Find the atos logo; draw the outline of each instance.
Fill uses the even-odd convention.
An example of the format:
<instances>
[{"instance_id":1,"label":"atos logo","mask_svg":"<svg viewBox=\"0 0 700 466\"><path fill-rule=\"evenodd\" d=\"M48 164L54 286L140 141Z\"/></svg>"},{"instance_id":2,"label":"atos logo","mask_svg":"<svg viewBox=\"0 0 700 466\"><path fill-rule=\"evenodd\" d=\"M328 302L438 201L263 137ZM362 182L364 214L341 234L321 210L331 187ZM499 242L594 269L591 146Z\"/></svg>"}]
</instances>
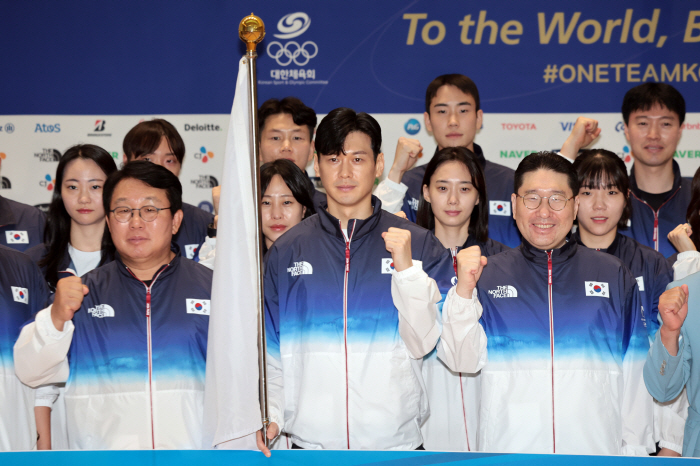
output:
<instances>
[{"instance_id":1,"label":"atos logo","mask_svg":"<svg viewBox=\"0 0 700 466\"><path fill-rule=\"evenodd\" d=\"M48 191L52 191L54 188L55 180L53 179L52 178L50 174L46 174L44 178L39 182L39 185L46 188Z\"/></svg>"},{"instance_id":2,"label":"atos logo","mask_svg":"<svg viewBox=\"0 0 700 466\"><path fill-rule=\"evenodd\" d=\"M206 163L211 159L214 157L214 153L206 150L206 149L203 145L198 152L194 154L194 158L202 161L202 163Z\"/></svg>"},{"instance_id":3,"label":"atos logo","mask_svg":"<svg viewBox=\"0 0 700 466\"><path fill-rule=\"evenodd\" d=\"M4 126L4 127L0 125L0 132L4 132L10 134L14 132L15 128L13 124L11 123L6 123Z\"/></svg>"},{"instance_id":4,"label":"atos logo","mask_svg":"<svg viewBox=\"0 0 700 466\"><path fill-rule=\"evenodd\" d=\"M414 135L418 133L420 131L421 127L420 123L417 119L413 118L411 118L405 123L404 128L406 132L410 135Z\"/></svg>"},{"instance_id":5,"label":"atos logo","mask_svg":"<svg viewBox=\"0 0 700 466\"><path fill-rule=\"evenodd\" d=\"M57 133L61 132L60 123L55 123L57 124L51 125L41 124L37 123L34 132L37 133Z\"/></svg>"},{"instance_id":6,"label":"atos logo","mask_svg":"<svg viewBox=\"0 0 700 466\"><path fill-rule=\"evenodd\" d=\"M615 126L615 131L618 132L624 132L624 123L621 121L619 121Z\"/></svg>"}]
</instances>

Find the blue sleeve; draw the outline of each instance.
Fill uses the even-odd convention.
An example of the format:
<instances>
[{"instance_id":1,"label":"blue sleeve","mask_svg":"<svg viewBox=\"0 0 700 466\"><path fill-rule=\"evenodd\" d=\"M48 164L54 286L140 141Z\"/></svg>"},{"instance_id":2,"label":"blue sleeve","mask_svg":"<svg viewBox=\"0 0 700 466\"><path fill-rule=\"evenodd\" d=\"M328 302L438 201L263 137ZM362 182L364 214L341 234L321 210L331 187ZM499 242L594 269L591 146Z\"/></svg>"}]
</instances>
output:
<instances>
[{"instance_id":1,"label":"blue sleeve","mask_svg":"<svg viewBox=\"0 0 700 466\"><path fill-rule=\"evenodd\" d=\"M658 331L647 357L644 368L644 381L647 389L651 395L661 403L673 400L679 395L689 378L692 359L691 347L684 327L682 327L677 356L671 356L664 346Z\"/></svg>"}]
</instances>

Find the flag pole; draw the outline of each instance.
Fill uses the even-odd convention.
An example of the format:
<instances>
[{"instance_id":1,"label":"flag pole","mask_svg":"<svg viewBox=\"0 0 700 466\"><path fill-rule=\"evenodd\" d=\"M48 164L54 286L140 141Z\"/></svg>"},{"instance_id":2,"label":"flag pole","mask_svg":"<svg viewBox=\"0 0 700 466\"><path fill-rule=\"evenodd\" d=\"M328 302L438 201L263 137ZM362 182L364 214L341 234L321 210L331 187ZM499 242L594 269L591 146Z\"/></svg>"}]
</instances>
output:
<instances>
[{"instance_id":1,"label":"flag pole","mask_svg":"<svg viewBox=\"0 0 700 466\"><path fill-rule=\"evenodd\" d=\"M254 210L256 218L258 233L255 237L257 255L258 311L258 354L260 403L262 423L262 434L265 444L269 447L269 441L266 434L269 423L266 360L266 344L263 283L263 256L262 219L260 209L261 190L259 146L257 112L257 85L256 72L257 44L263 40L265 33L264 22L252 13L241 20L239 27L239 38L246 43L246 52L247 72L250 93L248 97L250 121L251 160L253 185Z\"/></svg>"}]
</instances>

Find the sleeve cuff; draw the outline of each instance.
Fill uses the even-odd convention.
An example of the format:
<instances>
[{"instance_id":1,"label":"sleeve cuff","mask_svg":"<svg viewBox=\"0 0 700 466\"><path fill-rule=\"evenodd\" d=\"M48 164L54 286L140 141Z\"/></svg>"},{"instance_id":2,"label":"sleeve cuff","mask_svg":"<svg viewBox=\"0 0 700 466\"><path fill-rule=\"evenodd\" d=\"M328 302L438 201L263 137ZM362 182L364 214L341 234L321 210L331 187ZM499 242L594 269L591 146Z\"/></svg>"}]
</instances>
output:
<instances>
[{"instance_id":1,"label":"sleeve cuff","mask_svg":"<svg viewBox=\"0 0 700 466\"><path fill-rule=\"evenodd\" d=\"M558 151L555 153L571 163L575 162L574 161L563 154L559 151Z\"/></svg>"},{"instance_id":2,"label":"sleeve cuff","mask_svg":"<svg viewBox=\"0 0 700 466\"><path fill-rule=\"evenodd\" d=\"M659 447L662 448L667 448L674 451L679 454L682 454L682 445L678 445L664 440L660 440L659 443Z\"/></svg>"},{"instance_id":3,"label":"sleeve cuff","mask_svg":"<svg viewBox=\"0 0 700 466\"><path fill-rule=\"evenodd\" d=\"M700 252L696 251L686 251L678 254L676 260L679 261L696 258L694 259L700 259Z\"/></svg>"},{"instance_id":4,"label":"sleeve cuff","mask_svg":"<svg viewBox=\"0 0 700 466\"><path fill-rule=\"evenodd\" d=\"M51 314L52 304L49 307L40 311L36 317L36 324L37 330L42 337L46 339L59 340L72 333L74 326L72 321L67 321L64 325L64 331L58 331L55 327L51 318Z\"/></svg>"},{"instance_id":5,"label":"sleeve cuff","mask_svg":"<svg viewBox=\"0 0 700 466\"><path fill-rule=\"evenodd\" d=\"M385 178L383 181L384 185L388 188L389 188L393 191L400 192L401 194L405 194L407 192L408 186L402 182L401 183L397 183L389 179L390 178Z\"/></svg>"},{"instance_id":6,"label":"sleeve cuff","mask_svg":"<svg viewBox=\"0 0 700 466\"><path fill-rule=\"evenodd\" d=\"M446 299L450 299L455 306L450 306L450 312L447 313L443 312L443 321L447 323L458 320L467 316L470 311L475 310L477 313L477 320L481 318L481 313L477 311L480 309L476 305L479 303L478 298L478 292L476 288L474 288L471 298L462 298L456 291L456 284L448 291L448 295Z\"/></svg>"},{"instance_id":7,"label":"sleeve cuff","mask_svg":"<svg viewBox=\"0 0 700 466\"><path fill-rule=\"evenodd\" d=\"M403 281L409 280L415 276L423 272L422 265L422 261L413 260L413 265L410 267L400 272L393 270L392 272L393 278L400 282Z\"/></svg>"}]
</instances>

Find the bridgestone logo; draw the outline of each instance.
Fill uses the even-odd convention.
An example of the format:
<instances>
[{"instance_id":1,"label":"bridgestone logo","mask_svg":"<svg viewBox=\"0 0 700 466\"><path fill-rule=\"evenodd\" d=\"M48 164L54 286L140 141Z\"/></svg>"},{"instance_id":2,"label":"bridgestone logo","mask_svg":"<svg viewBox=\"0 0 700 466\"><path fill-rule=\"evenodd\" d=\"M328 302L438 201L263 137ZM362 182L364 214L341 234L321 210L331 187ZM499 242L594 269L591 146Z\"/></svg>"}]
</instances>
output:
<instances>
[{"instance_id":1,"label":"bridgestone logo","mask_svg":"<svg viewBox=\"0 0 700 466\"><path fill-rule=\"evenodd\" d=\"M517 297L518 295L517 291L514 286L507 285L505 286L497 286L497 289L493 290L488 290L488 293L495 298L502 298Z\"/></svg>"}]
</instances>

